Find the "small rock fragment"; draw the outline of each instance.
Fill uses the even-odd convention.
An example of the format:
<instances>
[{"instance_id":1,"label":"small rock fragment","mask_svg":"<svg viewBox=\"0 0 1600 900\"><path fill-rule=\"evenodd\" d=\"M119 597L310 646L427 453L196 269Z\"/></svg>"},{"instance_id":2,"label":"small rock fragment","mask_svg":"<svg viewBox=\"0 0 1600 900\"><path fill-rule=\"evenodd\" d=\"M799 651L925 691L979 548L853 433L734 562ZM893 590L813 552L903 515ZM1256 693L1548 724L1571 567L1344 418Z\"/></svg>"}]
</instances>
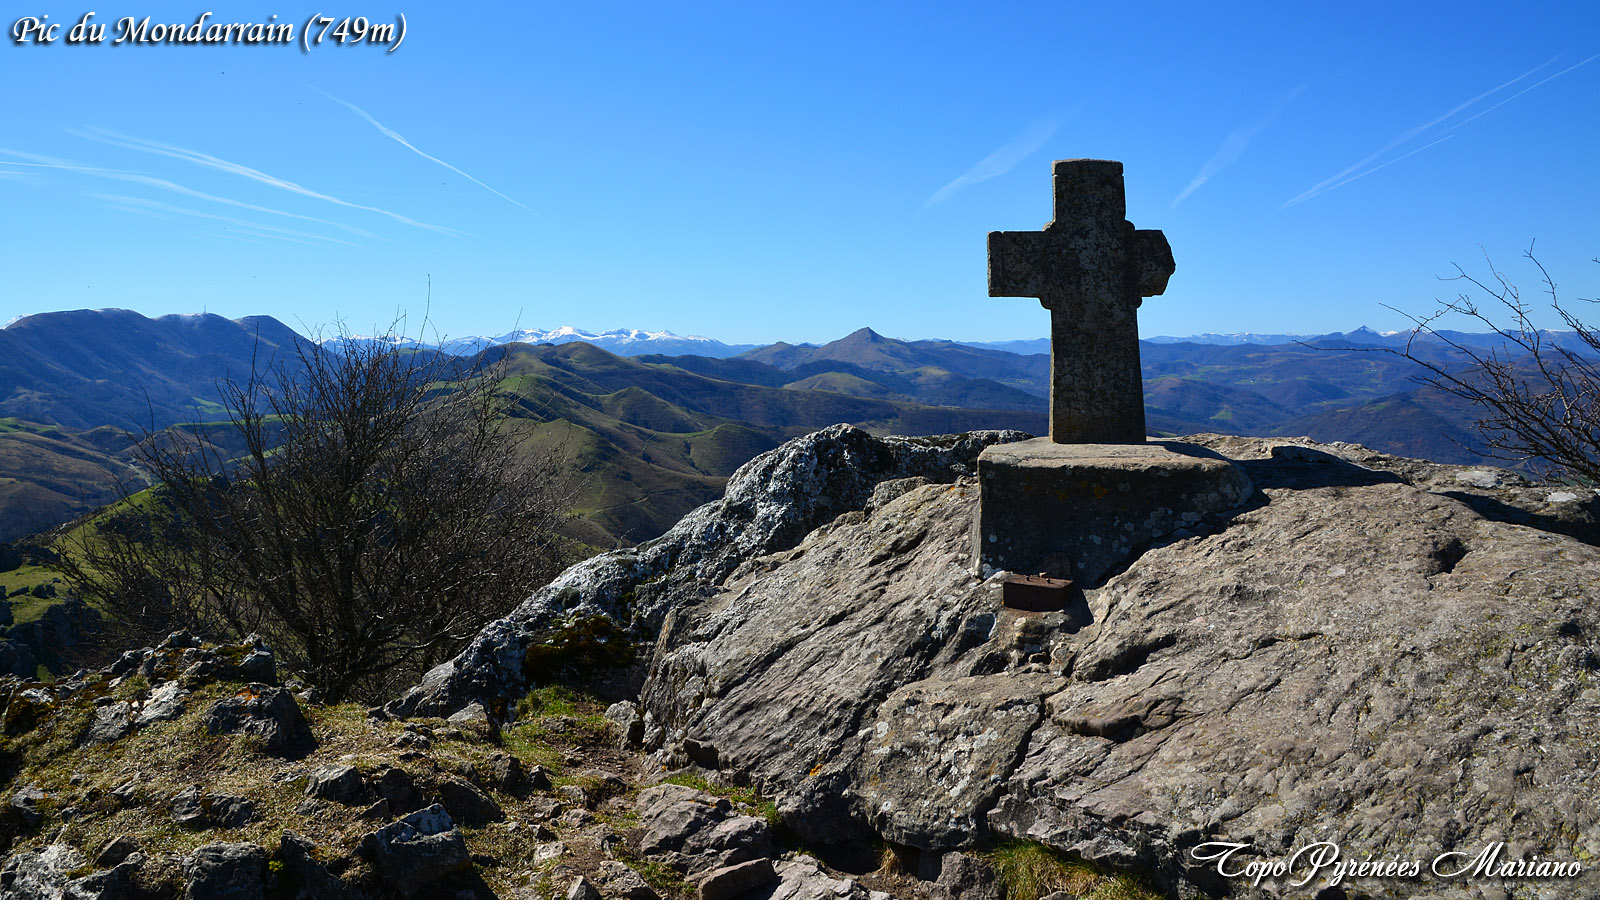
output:
<instances>
[{"instance_id":1,"label":"small rock fragment","mask_svg":"<svg viewBox=\"0 0 1600 900\"><path fill-rule=\"evenodd\" d=\"M111 743L128 735L133 729L132 705L124 701L117 701L96 709L94 720L84 737L84 743L91 745Z\"/></svg>"},{"instance_id":2,"label":"small rock fragment","mask_svg":"<svg viewBox=\"0 0 1600 900\"><path fill-rule=\"evenodd\" d=\"M601 896L599 892L586 877L579 875L571 884L566 893L566 900L600 900Z\"/></svg>"},{"instance_id":3,"label":"small rock fragment","mask_svg":"<svg viewBox=\"0 0 1600 900\"><path fill-rule=\"evenodd\" d=\"M206 712L204 719L207 730L212 734L249 734L262 740L264 753L286 758L299 758L315 747L315 740L294 696L288 690L259 683L253 683L241 689L236 696L219 701Z\"/></svg>"},{"instance_id":4,"label":"small rock fragment","mask_svg":"<svg viewBox=\"0 0 1600 900\"><path fill-rule=\"evenodd\" d=\"M424 804L411 775L404 769L389 767L377 772L376 787L379 795L388 802L391 810L398 815L408 814L422 808Z\"/></svg>"},{"instance_id":5,"label":"small rock fragment","mask_svg":"<svg viewBox=\"0 0 1600 900\"><path fill-rule=\"evenodd\" d=\"M197 785L191 785L174 796L170 808L173 819L179 826L187 828L204 828L208 823L204 808L201 803L201 788Z\"/></svg>"},{"instance_id":6,"label":"small rock fragment","mask_svg":"<svg viewBox=\"0 0 1600 900\"><path fill-rule=\"evenodd\" d=\"M183 698L187 693L178 681L167 681L152 690L136 720L136 724L142 727L157 722L175 719L182 714L185 708Z\"/></svg>"},{"instance_id":7,"label":"small rock fragment","mask_svg":"<svg viewBox=\"0 0 1600 900\"><path fill-rule=\"evenodd\" d=\"M497 753L492 756L489 763L489 778L491 786L505 794L517 795L525 791L527 777L520 760L515 756L505 753Z\"/></svg>"},{"instance_id":8,"label":"small rock fragment","mask_svg":"<svg viewBox=\"0 0 1600 900\"><path fill-rule=\"evenodd\" d=\"M612 705L605 711L605 717L619 728L618 749L625 750L636 749L642 746L644 731L644 721L637 703L625 699Z\"/></svg>"},{"instance_id":9,"label":"small rock fragment","mask_svg":"<svg viewBox=\"0 0 1600 900\"><path fill-rule=\"evenodd\" d=\"M778 876L769 858L761 858L713 870L701 878L698 884L698 900L728 900L777 880Z\"/></svg>"},{"instance_id":10,"label":"small rock fragment","mask_svg":"<svg viewBox=\"0 0 1600 900\"><path fill-rule=\"evenodd\" d=\"M36 828L42 823L44 812L43 808L48 797L47 793L36 785L28 784L14 792L8 803L28 829Z\"/></svg>"},{"instance_id":11,"label":"small rock fragment","mask_svg":"<svg viewBox=\"0 0 1600 900\"><path fill-rule=\"evenodd\" d=\"M504 820L504 813L497 803L469 782L459 778L447 778L440 783L439 789L443 805L453 819L469 827L480 827L491 822Z\"/></svg>"},{"instance_id":12,"label":"small rock fragment","mask_svg":"<svg viewBox=\"0 0 1600 900\"><path fill-rule=\"evenodd\" d=\"M125 834L107 842L96 855L93 862L96 867L103 868L108 868L118 865L130 855L141 850L142 846L137 838L132 835Z\"/></svg>"},{"instance_id":13,"label":"small rock fragment","mask_svg":"<svg viewBox=\"0 0 1600 900\"><path fill-rule=\"evenodd\" d=\"M550 791L554 787L550 771L542 766L535 766L527 772L526 779L527 786L530 790L539 791Z\"/></svg>"},{"instance_id":14,"label":"small rock fragment","mask_svg":"<svg viewBox=\"0 0 1600 900\"><path fill-rule=\"evenodd\" d=\"M467 735L476 740L493 740L498 734L498 730L482 703L474 701L448 717L447 721Z\"/></svg>"},{"instance_id":15,"label":"small rock fragment","mask_svg":"<svg viewBox=\"0 0 1600 900\"><path fill-rule=\"evenodd\" d=\"M320 767L310 774L304 796L335 802L344 805L355 805L360 802L364 793L364 783L360 772L355 766L349 765L331 764Z\"/></svg>"},{"instance_id":16,"label":"small rock fragment","mask_svg":"<svg viewBox=\"0 0 1600 900\"><path fill-rule=\"evenodd\" d=\"M548 863L567 854L567 846L558 840L536 845L533 854L533 862L537 865Z\"/></svg>"},{"instance_id":17,"label":"small rock fragment","mask_svg":"<svg viewBox=\"0 0 1600 900\"><path fill-rule=\"evenodd\" d=\"M599 873L606 893L626 898L630 900L658 900L658 895L635 870L622 863L614 861L606 861L601 864Z\"/></svg>"}]
</instances>

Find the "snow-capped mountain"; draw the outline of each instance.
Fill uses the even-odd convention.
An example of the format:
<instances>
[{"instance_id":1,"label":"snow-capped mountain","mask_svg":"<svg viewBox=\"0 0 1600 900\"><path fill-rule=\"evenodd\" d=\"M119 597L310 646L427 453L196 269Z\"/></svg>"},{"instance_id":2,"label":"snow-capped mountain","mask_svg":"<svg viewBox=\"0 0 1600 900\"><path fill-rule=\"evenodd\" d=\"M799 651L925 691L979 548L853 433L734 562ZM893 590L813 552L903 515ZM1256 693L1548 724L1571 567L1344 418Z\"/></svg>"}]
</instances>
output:
<instances>
[{"instance_id":1,"label":"snow-capped mountain","mask_svg":"<svg viewBox=\"0 0 1600 900\"><path fill-rule=\"evenodd\" d=\"M1189 343L1232 346L1247 344L1277 345L1312 340L1320 335L1296 334L1270 334L1247 332L1239 333L1207 333L1185 336L1156 336L1143 339L1151 343ZM1363 327L1360 331L1368 331Z\"/></svg>"},{"instance_id":2,"label":"snow-capped mountain","mask_svg":"<svg viewBox=\"0 0 1600 900\"><path fill-rule=\"evenodd\" d=\"M694 355L718 358L730 357L758 345L731 345L706 337L693 335L685 336L666 331L653 332L637 329L616 329L600 332L592 332L570 326L563 326L552 330L520 329L493 337L479 336L433 341L428 341L402 336L332 338L322 341L324 346L336 350L350 343L381 341L397 347L436 349L455 355L468 355L486 348L511 343L555 343L586 342L618 355L631 356L650 354L675 355Z\"/></svg>"}]
</instances>

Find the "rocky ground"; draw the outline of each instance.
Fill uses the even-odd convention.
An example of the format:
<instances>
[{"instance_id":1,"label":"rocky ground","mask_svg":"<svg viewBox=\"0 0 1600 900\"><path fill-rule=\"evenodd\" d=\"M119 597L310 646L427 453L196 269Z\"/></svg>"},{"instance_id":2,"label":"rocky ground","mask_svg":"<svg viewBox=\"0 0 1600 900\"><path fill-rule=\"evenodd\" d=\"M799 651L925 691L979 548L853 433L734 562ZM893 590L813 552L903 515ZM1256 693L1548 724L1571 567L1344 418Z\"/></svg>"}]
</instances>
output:
<instances>
[{"instance_id":1,"label":"rocky ground","mask_svg":"<svg viewBox=\"0 0 1600 900\"><path fill-rule=\"evenodd\" d=\"M1348 445L1212 436L1191 439L1232 460L1254 487L1243 505L1139 547L1106 578L1080 585L1064 611L1026 614L1000 604L1002 573L973 572L974 457L1010 432L903 441L837 427L789 443L740 469L723 500L697 510L658 540L576 565L383 710L315 706L263 676L260 648L167 646L55 687L10 682L4 698L10 855L0 878L0 897L113 896L95 885L128 883L157 895L213 896L208 879L244 878L241 896L872 896L953 898L1174 895L1543 898L1600 896L1590 865L1599 854L1600 678L1600 504L1592 492L1536 486L1503 471L1400 460ZM1524 869L1559 860L1568 874L1347 875L1330 868L1253 878L1221 873L1206 848L1239 844L1236 867L1269 865L1326 841L1348 861L1406 862L1486 850ZM558 686L577 661L588 671L589 698Z\"/></svg>"},{"instance_id":2,"label":"rocky ground","mask_svg":"<svg viewBox=\"0 0 1600 900\"><path fill-rule=\"evenodd\" d=\"M477 704L449 718L403 719L349 705L324 706L277 680L271 650L254 643L214 647L180 634L155 648L128 653L112 667L52 684L10 681L0 691L4 713L6 804L0 814L0 898L11 900L190 898L567 898L573 900L759 896L789 900L886 900L890 897L999 896L989 862L966 854L915 860L882 843L862 845L845 872L814 856L782 823L773 804L754 791L717 782L715 773L694 766L669 773L641 754L620 749L628 722L626 705L610 712L597 700L556 685L534 690L517 704L514 721L496 725ZM1104 897L1139 896L1128 881L1058 864L1057 875Z\"/></svg>"}]
</instances>

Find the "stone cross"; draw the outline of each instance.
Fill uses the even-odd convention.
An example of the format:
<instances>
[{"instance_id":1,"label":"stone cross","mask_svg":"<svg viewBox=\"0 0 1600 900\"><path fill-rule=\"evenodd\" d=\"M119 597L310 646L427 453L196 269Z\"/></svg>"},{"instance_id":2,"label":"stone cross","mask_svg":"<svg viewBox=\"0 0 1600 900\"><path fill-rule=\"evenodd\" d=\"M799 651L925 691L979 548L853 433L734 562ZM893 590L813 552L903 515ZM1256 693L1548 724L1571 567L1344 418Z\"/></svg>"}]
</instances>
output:
<instances>
[{"instance_id":1,"label":"stone cross","mask_svg":"<svg viewBox=\"0 0 1600 900\"><path fill-rule=\"evenodd\" d=\"M1050 438L1057 443L1142 443L1146 437L1136 313L1143 297L1163 294L1175 266L1170 246L1160 230L1137 230L1126 220L1122 164L1118 161L1079 159L1054 162L1054 220L1038 232L990 232L988 236L988 295L1037 297L1051 313L1051 381Z\"/></svg>"}]
</instances>

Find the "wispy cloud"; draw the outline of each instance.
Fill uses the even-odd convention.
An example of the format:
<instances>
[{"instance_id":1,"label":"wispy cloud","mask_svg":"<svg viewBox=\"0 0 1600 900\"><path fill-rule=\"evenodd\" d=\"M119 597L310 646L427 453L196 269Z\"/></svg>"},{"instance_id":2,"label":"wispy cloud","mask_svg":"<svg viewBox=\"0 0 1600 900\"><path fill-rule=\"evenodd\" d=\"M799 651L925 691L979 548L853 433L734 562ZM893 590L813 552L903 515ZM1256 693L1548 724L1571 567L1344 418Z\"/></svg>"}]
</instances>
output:
<instances>
[{"instance_id":1,"label":"wispy cloud","mask_svg":"<svg viewBox=\"0 0 1600 900\"><path fill-rule=\"evenodd\" d=\"M1291 102L1307 89L1308 84L1303 83L1291 91L1278 102L1266 116L1256 123L1238 127L1229 134L1222 144L1191 181L1170 203L1173 209L1218 173L1238 160L1248 147L1252 139L1275 120Z\"/></svg>"},{"instance_id":2,"label":"wispy cloud","mask_svg":"<svg viewBox=\"0 0 1600 900\"><path fill-rule=\"evenodd\" d=\"M1458 129L1478 118L1489 113L1535 89L1555 79L1595 60L1600 58L1600 52L1588 57L1573 65L1559 71L1523 89L1488 108L1471 116L1454 127Z\"/></svg>"},{"instance_id":3,"label":"wispy cloud","mask_svg":"<svg viewBox=\"0 0 1600 900\"><path fill-rule=\"evenodd\" d=\"M0 147L0 153L37 161L33 162L15 162L0 159L0 166L23 166L35 169L51 169L153 187L186 197L286 218L330 226L367 238L376 237L372 232L339 222L299 214L207 193L161 178L121 169L107 169L94 166L87 166L67 160ZM5 169L0 169L0 175L7 174Z\"/></svg>"},{"instance_id":4,"label":"wispy cloud","mask_svg":"<svg viewBox=\"0 0 1600 900\"><path fill-rule=\"evenodd\" d=\"M1380 148L1357 162L1316 184L1284 203L1281 208L1291 207L1359 179L1448 140L1465 125L1512 101L1534 89L1598 58L1600 54L1595 54L1575 64L1548 76L1451 126L1448 134L1424 146L1412 150L1396 158L1374 166L1373 163L1412 139L1441 124L1490 97L1530 77L1553 64L1559 57L1553 58L1505 82L1464 101L1443 114L1403 132Z\"/></svg>"},{"instance_id":5,"label":"wispy cloud","mask_svg":"<svg viewBox=\"0 0 1600 900\"><path fill-rule=\"evenodd\" d=\"M296 183L270 175L259 170L189 149L95 129L74 133L87 138L118 147L180 160L244 178L292 193L344 207L380 214L407 225L446 234L457 234L452 229L421 222L385 209L354 203L312 190Z\"/></svg>"},{"instance_id":6,"label":"wispy cloud","mask_svg":"<svg viewBox=\"0 0 1600 900\"><path fill-rule=\"evenodd\" d=\"M353 247L358 246L342 239L235 218L176 206L148 199L123 195L92 193L88 196L125 211L151 212L187 216L223 222L248 230L250 234L301 243L309 241L321 241Z\"/></svg>"},{"instance_id":7,"label":"wispy cloud","mask_svg":"<svg viewBox=\"0 0 1600 900\"><path fill-rule=\"evenodd\" d=\"M313 87L319 93L331 100L344 106L354 112L376 128L381 133L422 157L460 175L499 197L532 213L531 208L485 183L457 167L421 150L411 143L403 136L384 125L360 107Z\"/></svg>"},{"instance_id":8,"label":"wispy cloud","mask_svg":"<svg viewBox=\"0 0 1600 900\"><path fill-rule=\"evenodd\" d=\"M925 201L924 209L943 202L964 188L1005 174L1021 161L1039 149L1060 128L1060 121L1052 116L1034 120L1026 129L1004 145L980 161L963 174L940 188Z\"/></svg>"},{"instance_id":9,"label":"wispy cloud","mask_svg":"<svg viewBox=\"0 0 1600 900\"><path fill-rule=\"evenodd\" d=\"M188 197L263 213L334 227L364 237L373 238L373 233L335 221L286 211L254 204L226 197L209 194L163 179L136 173L108 172L103 177L149 186Z\"/></svg>"},{"instance_id":10,"label":"wispy cloud","mask_svg":"<svg viewBox=\"0 0 1600 900\"><path fill-rule=\"evenodd\" d=\"M202 192L168 180L130 171L87 166L67 161L25 153L0 147L0 153L40 161L30 162L14 162L0 159L0 166L10 165L73 172L152 187L192 198L268 214L335 227L363 237L374 238L370 232L341 223L316 217L303 215ZM5 170L0 168L0 174L5 174Z\"/></svg>"},{"instance_id":11,"label":"wispy cloud","mask_svg":"<svg viewBox=\"0 0 1600 900\"><path fill-rule=\"evenodd\" d=\"M20 162L2 161L8 165L29 165L42 168L84 168L67 160L0 147L0 154L11 156L27 162Z\"/></svg>"},{"instance_id":12,"label":"wispy cloud","mask_svg":"<svg viewBox=\"0 0 1600 900\"><path fill-rule=\"evenodd\" d=\"M0 147L0 154L9 155L28 161L0 160L0 166L11 166L29 169L38 169L68 171L89 174L127 174L117 170L87 166L60 159L32 154Z\"/></svg>"},{"instance_id":13,"label":"wispy cloud","mask_svg":"<svg viewBox=\"0 0 1600 900\"><path fill-rule=\"evenodd\" d=\"M1421 152L1443 143L1453 138L1456 134L1452 132L1427 144L1409 151L1400 156L1356 173L1341 180L1328 185L1321 193L1327 192L1360 179L1404 160Z\"/></svg>"}]
</instances>

